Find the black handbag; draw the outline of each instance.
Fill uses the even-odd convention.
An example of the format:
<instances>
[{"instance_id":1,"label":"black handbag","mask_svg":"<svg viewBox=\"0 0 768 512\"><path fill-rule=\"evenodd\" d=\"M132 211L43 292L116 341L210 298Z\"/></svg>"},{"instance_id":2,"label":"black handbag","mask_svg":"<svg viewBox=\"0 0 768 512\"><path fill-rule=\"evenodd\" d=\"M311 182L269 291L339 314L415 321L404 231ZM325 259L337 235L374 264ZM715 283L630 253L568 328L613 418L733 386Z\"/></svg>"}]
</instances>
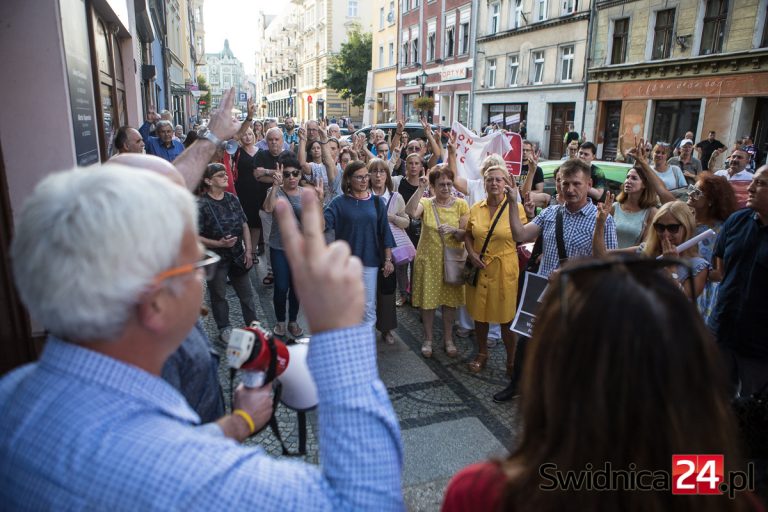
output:
<instances>
[{"instance_id":1,"label":"black handbag","mask_svg":"<svg viewBox=\"0 0 768 512\"><path fill-rule=\"evenodd\" d=\"M238 277L248 273L253 266L246 268L245 259L245 245L242 235L235 244L229 249L228 253L221 254L223 262L229 262L229 268L228 274L232 277ZM206 204L218 227L223 236L228 235L224 231L215 212L210 203L206 201ZM228 197L225 195L228 207L232 208Z\"/></svg>"},{"instance_id":2,"label":"black handbag","mask_svg":"<svg viewBox=\"0 0 768 512\"><path fill-rule=\"evenodd\" d=\"M740 436L748 457L752 459L768 459L768 424L768 383L758 391L746 397L739 397L733 400L732 405L738 424Z\"/></svg>"},{"instance_id":3,"label":"black handbag","mask_svg":"<svg viewBox=\"0 0 768 512\"><path fill-rule=\"evenodd\" d=\"M464 271L464 279L465 283L475 287L478 281L480 268L474 266L468 258L465 264ZM486 250L495 228L507 205L508 202L505 198L490 228L480 252L479 257L481 259Z\"/></svg>"},{"instance_id":4,"label":"black handbag","mask_svg":"<svg viewBox=\"0 0 768 512\"><path fill-rule=\"evenodd\" d=\"M397 284L394 270L390 275L385 277L383 273L383 268L380 267L377 274L377 289L379 294L384 295L391 295L395 293ZM385 261L384 242L384 234L379 227L377 229L377 240L381 255L382 267ZM376 221L378 227L378 220L381 213L381 209L379 197L374 194L371 198L374 202L376 210ZM392 200L392 195L390 195L389 201ZM389 202L387 204L387 210L389 206Z\"/></svg>"}]
</instances>

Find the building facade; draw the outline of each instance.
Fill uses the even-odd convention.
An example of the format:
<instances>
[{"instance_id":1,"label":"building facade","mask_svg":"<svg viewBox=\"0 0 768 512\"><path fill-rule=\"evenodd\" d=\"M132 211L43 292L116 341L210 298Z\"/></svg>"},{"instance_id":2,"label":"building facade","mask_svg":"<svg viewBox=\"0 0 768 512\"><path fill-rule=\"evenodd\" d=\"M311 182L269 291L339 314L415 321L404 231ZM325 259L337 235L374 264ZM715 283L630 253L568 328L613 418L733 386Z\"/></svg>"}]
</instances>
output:
<instances>
[{"instance_id":1,"label":"building facade","mask_svg":"<svg viewBox=\"0 0 768 512\"><path fill-rule=\"evenodd\" d=\"M477 2L462 0L441 0L437 1L401 0L401 7L399 33L400 52L397 79L397 93L399 117L408 121L418 120L419 112L413 107L413 101L422 94L435 100L435 109L427 114L428 119L435 124L450 125L455 120L465 125L470 124L470 106L474 73L475 29L474 19Z\"/></svg>"},{"instance_id":2,"label":"building facade","mask_svg":"<svg viewBox=\"0 0 768 512\"><path fill-rule=\"evenodd\" d=\"M241 61L235 57L229 45L229 41L225 38L223 51L216 53L209 53L205 54L205 60L206 64L198 68L200 74L204 76L210 88L211 98L211 108L217 108L221 100L223 93L233 87L238 88L238 94L246 91L241 89L245 78L244 68Z\"/></svg>"},{"instance_id":3,"label":"building facade","mask_svg":"<svg viewBox=\"0 0 768 512\"><path fill-rule=\"evenodd\" d=\"M583 125L585 91L585 58L587 53L590 4L586 1L568 0L557 2L546 0L497 0L488 2L479 2L477 33L477 71L474 81L474 97L472 127L479 130L490 124L518 132L522 121L526 122L527 138L538 145L545 158L559 158L564 154L563 140L569 124L579 131Z\"/></svg>"},{"instance_id":4,"label":"building facade","mask_svg":"<svg viewBox=\"0 0 768 512\"><path fill-rule=\"evenodd\" d=\"M295 6L291 5L286 14L276 17L263 17L263 44L258 52L262 64L257 68L261 77L262 101L264 117L278 117L293 116L297 115L296 103L298 72L300 32Z\"/></svg>"},{"instance_id":5,"label":"building facade","mask_svg":"<svg viewBox=\"0 0 768 512\"><path fill-rule=\"evenodd\" d=\"M637 139L673 142L681 138L686 131L693 131L697 141L705 138L710 130L716 131L717 138L727 145L749 133L759 148L766 149L768 117L768 0L681 0L677 2L600 0L596 4L595 30L588 84L587 127L595 134L600 156L612 160L621 149L626 149Z\"/></svg>"},{"instance_id":6,"label":"building facade","mask_svg":"<svg viewBox=\"0 0 768 512\"><path fill-rule=\"evenodd\" d=\"M363 124L383 123L393 121L397 115L396 86L398 57L399 53L398 34L399 3L395 0L375 0L373 4L374 18L375 23L372 32L372 68L369 79L369 86L366 92L366 100Z\"/></svg>"}]
</instances>

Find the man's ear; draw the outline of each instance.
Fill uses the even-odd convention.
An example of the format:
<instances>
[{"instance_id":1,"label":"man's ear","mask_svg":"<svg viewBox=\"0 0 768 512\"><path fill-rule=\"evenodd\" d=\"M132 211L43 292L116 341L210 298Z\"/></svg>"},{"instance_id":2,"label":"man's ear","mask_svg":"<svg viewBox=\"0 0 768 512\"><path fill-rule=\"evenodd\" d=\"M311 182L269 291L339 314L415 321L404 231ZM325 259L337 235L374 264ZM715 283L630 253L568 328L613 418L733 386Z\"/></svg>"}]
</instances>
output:
<instances>
[{"instance_id":1,"label":"man's ear","mask_svg":"<svg viewBox=\"0 0 768 512\"><path fill-rule=\"evenodd\" d=\"M158 332L164 329L166 322L168 304L167 301L169 291L163 287L157 286L142 294L136 307L138 323L144 328L153 332Z\"/></svg>"}]
</instances>

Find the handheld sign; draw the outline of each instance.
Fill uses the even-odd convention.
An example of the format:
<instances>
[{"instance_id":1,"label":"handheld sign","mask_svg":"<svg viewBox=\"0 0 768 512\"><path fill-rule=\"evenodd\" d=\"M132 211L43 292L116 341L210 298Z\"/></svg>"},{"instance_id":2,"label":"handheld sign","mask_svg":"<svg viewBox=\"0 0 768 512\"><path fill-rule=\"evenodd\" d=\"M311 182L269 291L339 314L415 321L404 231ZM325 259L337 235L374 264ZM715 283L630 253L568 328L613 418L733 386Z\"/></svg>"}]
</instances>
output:
<instances>
[{"instance_id":1,"label":"handheld sign","mask_svg":"<svg viewBox=\"0 0 768 512\"><path fill-rule=\"evenodd\" d=\"M536 315L548 287L548 279L547 277L529 272L525 272L525 277L519 306L511 327L512 331L527 337L531 337L534 326Z\"/></svg>"}]
</instances>

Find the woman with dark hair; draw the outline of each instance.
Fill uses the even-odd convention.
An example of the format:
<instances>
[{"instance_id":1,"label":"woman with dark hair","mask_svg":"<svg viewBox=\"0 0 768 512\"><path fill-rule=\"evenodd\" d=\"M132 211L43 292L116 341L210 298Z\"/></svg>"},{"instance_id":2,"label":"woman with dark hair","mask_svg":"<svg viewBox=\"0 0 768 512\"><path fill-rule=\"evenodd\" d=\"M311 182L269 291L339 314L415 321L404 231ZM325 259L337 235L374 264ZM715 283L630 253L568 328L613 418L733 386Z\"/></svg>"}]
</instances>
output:
<instances>
[{"instance_id":1,"label":"woman with dark hair","mask_svg":"<svg viewBox=\"0 0 768 512\"><path fill-rule=\"evenodd\" d=\"M378 158L373 158L368 163L367 167L371 176L370 180L372 193L381 198L386 205L386 211L390 229L394 235L396 231L404 238L408 240L404 230L409 224L409 219L405 211L405 203L401 195L394 189L389 166L385 160ZM382 339L389 344L394 344L393 330L397 328L397 323L395 299L395 289L390 293L385 293L382 289L377 289L376 310L376 327L382 334ZM407 263L396 266L396 273L398 267L403 266L407 267Z\"/></svg>"},{"instance_id":2,"label":"woman with dark hair","mask_svg":"<svg viewBox=\"0 0 768 512\"><path fill-rule=\"evenodd\" d=\"M696 223L696 235L712 228L715 233L719 234L722 224L731 214L737 210L737 200L733 189L725 177L706 174L700 174L695 185L689 185L687 205L693 209ZM713 269L708 273L708 278L702 293L697 300L698 306L706 323L714 308L718 289L722 276L718 270ZM698 247L700 256L711 264L713 253L717 238L700 241Z\"/></svg>"},{"instance_id":3,"label":"woman with dark hair","mask_svg":"<svg viewBox=\"0 0 768 512\"><path fill-rule=\"evenodd\" d=\"M444 254L443 243L450 248L463 248L465 230L469 216L469 207L465 200L452 196L454 174L448 165L442 164L431 169L428 178L422 175L419 179L419 187L412 195L406 206L406 213L413 219L422 219L422 227L414 262L412 296L413 307L420 307L425 334L421 349L422 355L426 358L432 357L433 327L435 311L438 307L442 307L443 326L443 338L446 354L452 358L458 354L452 338L454 321L456 316L456 308L465 304L465 285L453 285L445 283L443 277ZM428 185L433 189L434 196L430 198L423 197Z\"/></svg>"},{"instance_id":4,"label":"woman with dark hair","mask_svg":"<svg viewBox=\"0 0 768 512\"><path fill-rule=\"evenodd\" d=\"M466 510L489 511L504 510L545 512L594 511L694 511L698 512L763 510L753 495L743 492L730 499L726 494L710 496L677 496L666 490L635 491L638 473L665 471L667 486L674 484L669 470L686 470L687 466L669 467L673 454L722 454L728 470L743 470L734 422L726 393L725 377L716 345L693 305L659 267L659 261L633 258L567 264L553 280L540 309L526 359L521 396L521 424L519 444L508 458L476 464L464 469L449 483L442 508L444 512ZM607 471L623 471L624 478L607 477L609 486L615 481L616 491L542 489L554 479L545 475ZM611 304L610 315L594 304Z\"/></svg>"},{"instance_id":5,"label":"woman with dark hair","mask_svg":"<svg viewBox=\"0 0 768 512\"><path fill-rule=\"evenodd\" d=\"M278 199L282 197L286 199L292 207L297 220L301 220L301 189L299 185L301 173L299 162L292 153L287 152L280 155L277 166L277 171L273 176L273 185L269 190L263 205L264 211L273 215L273 221L268 240L274 283L273 303L277 322L273 328L273 333L278 336L285 336L287 331L294 339L302 336L303 332L297 321L300 304L293 283L291 271L283 246L279 225L274 216L274 209ZM286 332L286 298L288 302L288 324Z\"/></svg>"},{"instance_id":6,"label":"woman with dark hair","mask_svg":"<svg viewBox=\"0 0 768 512\"><path fill-rule=\"evenodd\" d=\"M252 130L254 134L255 143L257 143L265 138L263 122L256 120L253 124Z\"/></svg>"},{"instance_id":7,"label":"woman with dark hair","mask_svg":"<svg viewBox=\"0 0 768 512\"><path fill-rule=\"evenodd\" d=\"M645 168L637 165L628 171L621 191L612 206L612 212L616 225L618 248L624 248L638 245L644 239L651 219L656 214L656 206L659 201L657 194L649 185Z\"/></svg>"},{"instance_id":8,"label":"woman with dark hair","mask_svg":"<svg viewBox=\"0 0 768 512\"><path fill-rule=\"evenodd\" d=\"M208 288L212 310L222 341L228 342L232 329L229 319L229 309L226 297L226 286L228 278L239 298L245 326L256 320L254 295L248 273L253 264L251 249L252 243L245 214L237 198L226 190L228 179L225 167L218 163L209 164L203 175L202 183L204 192L198 199L199 236L201 243L221 256L214 275L208 282Z\"/></svg>"},{"instance_id":9,"label":"woman with dark hair","mask_svg":"<svg viewBox=\"0 0 768 512\"><path fill-rule=\"evenodd\" d=\"M385 278L394 272L391 250L395 245L393 236L389 227L386 205L382 199L370 191L370 174L364 162L358 160L352 162L345 168L342 178L341 187L343 194L333 199L324 212L326 228L335 230L335 240L344 240L349 244L352 254L362 259L366 302L364 321L373 327L376 322L376 295L378 275L380 268Z\"/></svg>"}]
</instances>

